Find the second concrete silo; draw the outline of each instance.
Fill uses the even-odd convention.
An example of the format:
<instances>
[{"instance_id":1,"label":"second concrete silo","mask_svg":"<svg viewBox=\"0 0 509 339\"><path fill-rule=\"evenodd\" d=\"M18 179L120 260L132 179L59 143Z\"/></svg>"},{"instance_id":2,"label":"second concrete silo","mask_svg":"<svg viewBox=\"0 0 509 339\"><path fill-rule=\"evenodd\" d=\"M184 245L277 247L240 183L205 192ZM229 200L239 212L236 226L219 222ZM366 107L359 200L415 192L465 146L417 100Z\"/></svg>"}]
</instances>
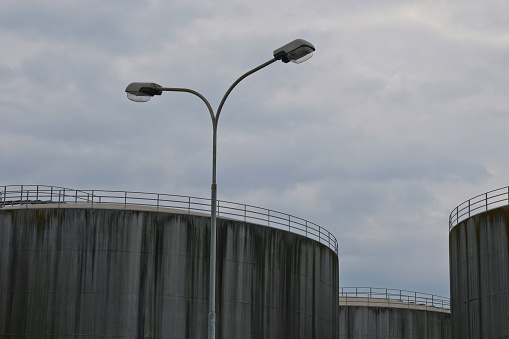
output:
<instances>
[{"instance_id":1,"label":"second concrete silo","mask_svg":"<svg viewBox=\"0 0 509 339\"><path fill-rule=\"evenodd\" d=\"M449 308L449 299L434 295L401 290L381 288L343 287L340 291L339 324L339 339L362 339L379 338L390 339L394 338L421 339L451 339L451 314Z\"/></svg>"},{"instance_id":2,"label":"second concrete silo","mask_svg":"<svg viewBox=\"0 0 509 339\"><path fill-rule=\"evenodd\" d=\"M453 338L460 339L489 338L509 338L509 206L499 206L508 204L508 187L482 194L463 203L451 213L449 241L450 245L450 284Z\"/></svg>"}]
</instances>

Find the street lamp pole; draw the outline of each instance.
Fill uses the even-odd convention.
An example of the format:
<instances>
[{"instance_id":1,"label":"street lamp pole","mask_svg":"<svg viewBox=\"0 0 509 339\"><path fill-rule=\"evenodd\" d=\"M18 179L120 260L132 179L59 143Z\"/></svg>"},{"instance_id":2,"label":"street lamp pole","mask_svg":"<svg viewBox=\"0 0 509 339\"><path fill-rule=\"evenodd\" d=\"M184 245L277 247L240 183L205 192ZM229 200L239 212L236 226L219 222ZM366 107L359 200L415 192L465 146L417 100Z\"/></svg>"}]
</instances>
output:
<instances>
[{"instance_id":1,"label":"street lamp pole","mask_svg":"<svg viewBox=\"0 0 509 339\"><path fill-rule=\"evenodd\" d=\"M216 165L217 137L217 126L220 113L227 98L236 85L246 77L279 60L281 60L285 63L291 62L300 63L310 58L316 48L310 43L301 39L297 39L274 51L274 58L266 62L244 74L235 81L225 93L215 114L207 99L198 92L191 89L183 88L167 88L154 83L143 83L135 82L127 86L126 90L128 99L138 102L145 102L155 95L161 95L163 91L184 92L190 93L198 97L204 102L208 109L211 117L213 130L212 183L211 186L211 218L210 241L210 265L208 331L208 339L215 339L216 318L215 305L216 283L217 228L216 224L217 200Z\"/></svg>"}]
</instances>

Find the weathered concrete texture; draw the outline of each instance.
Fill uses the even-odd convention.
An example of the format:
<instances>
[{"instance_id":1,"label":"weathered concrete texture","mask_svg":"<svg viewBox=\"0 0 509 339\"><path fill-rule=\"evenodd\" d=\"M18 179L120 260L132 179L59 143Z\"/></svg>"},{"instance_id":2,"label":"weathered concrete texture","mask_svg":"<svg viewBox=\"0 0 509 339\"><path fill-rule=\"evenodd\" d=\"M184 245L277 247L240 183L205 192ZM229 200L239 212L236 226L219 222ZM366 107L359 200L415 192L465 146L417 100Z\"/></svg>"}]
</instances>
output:
<instances>
[{"instance_id":1,"label":"weathered concrete texture","mask_svg":"<svg viewBox=\"0 0 509 339\"><path fill-rule=\"evenodd\" d=\"M148 338L205 338L207 330L209 263L209 217L140 211L77 209L32 209L16 210L0 209L0 338L56 337L63 338L85 337ZM217 338L337 338L338 257L332 250L310 239L278 229L218 219Z\"/></svg>"},{"instance_id":2,"label":"weathered concrete texture","mask_svg":"<svg viewBox=\"0 0 509 339\"><path fill-rule=\"evenodd\" d=\"M373 338L384 339L451 339L451 313L437 312L429 310L423 310L383 307L353 306L339 306L339 323L340 333L339 338L344 339L369 339Z\"/></svg>"},{"instance_id":3,"label":"weathered concrete texture","mask_svg":"<svg viewBox=\"0 0 509 339\"><path fill-rule=\"evenodd\" d=\"M451 303L453 338L459 339L480 338L486 339L493 338L509 338L509 260L508 247L509 207L505 206L482 213L462 221L451 230L449 238L450 248L450 277Z\"/></svg>"}]
</instances>

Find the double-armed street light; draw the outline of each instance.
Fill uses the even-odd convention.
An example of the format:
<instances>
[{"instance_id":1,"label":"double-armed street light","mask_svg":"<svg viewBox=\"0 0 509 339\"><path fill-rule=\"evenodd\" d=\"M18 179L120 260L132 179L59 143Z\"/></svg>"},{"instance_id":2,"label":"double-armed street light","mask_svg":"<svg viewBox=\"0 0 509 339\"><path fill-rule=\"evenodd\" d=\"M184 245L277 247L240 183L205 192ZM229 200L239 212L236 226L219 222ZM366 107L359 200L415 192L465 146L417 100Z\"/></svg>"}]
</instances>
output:
<instances>
[{"instance_id":1,"label":"double-armed street light","mask_svg":"<svg viewBox=\"0 0 509 339\"><path fill-rule=\"evenodd\" d=\"M204 102L208 109L212 120L213 134L213 155L212 174L211 197L211 218L210 251L210 271L209 294L208 336L209 339L215 338L215 331L216 315L215 311L216 273L216 215L217 195L216 172L216 157L217 127L219 116L225 101L235 86L246 77L267 66L278 60L287 63L291 61L295 63L300 63L310 59L315 49L312 44L302 39L297 39L277 49L273 53L274 58L268 61L246 73L237 79L230 87L224 95L215 114L207 99L199 93L193 90L185 88L169 88L163 87L155 83L145 83L137 82L129 84L126 89L127 96L130 100L138 102L147 102L155 95L161 95L163 91L186 92L196 95Z\"/></svg>"}]
</instances>

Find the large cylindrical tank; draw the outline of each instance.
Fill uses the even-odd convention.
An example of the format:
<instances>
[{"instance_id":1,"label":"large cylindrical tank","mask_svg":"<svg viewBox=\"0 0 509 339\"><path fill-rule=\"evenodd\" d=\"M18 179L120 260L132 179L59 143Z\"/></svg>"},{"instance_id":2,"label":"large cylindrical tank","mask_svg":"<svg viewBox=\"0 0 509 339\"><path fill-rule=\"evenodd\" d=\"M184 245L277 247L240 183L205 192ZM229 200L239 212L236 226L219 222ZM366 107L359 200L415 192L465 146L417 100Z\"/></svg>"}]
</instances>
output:
<instances>
[{"instance_id":1,"label":"large cylindrical tank","mask_svg":"<svg viewBox=\"0 0 509 339\"><path fill-rule=\"evenodd\" d=\"M30 205L25 208L0 208L0 337L66 337L165 338L205 338L207 333L209 270L209 251L210 217L197 215L159 212L148 210L81 208L77 206L44 206ZM250 223L220 218L218 222L217 291L217 338L338 338L338 255L331 248L305 236L282 230Z\"/></svg>"},{"instance_id":2,"label":"large cylindrical tank","mask_svg":"<svg viewBox=\"0 0 509 339\"><path fill-rule=\"evenodd\" d=\"M467 218L452 226L449 237L450 249L450 281L451 303L453 338L459 339L496 338L509 338L509 255L508 251L509 235L509 206L504 206L482 212L476 215ZM470 213L473 203L469 200L462 209ZM461 214L461 208L453 211L453 221L457 219L454 214ZM486 195L486 202L484 208L488 209L488 195Z\"/></svg>"}]
</instances>

